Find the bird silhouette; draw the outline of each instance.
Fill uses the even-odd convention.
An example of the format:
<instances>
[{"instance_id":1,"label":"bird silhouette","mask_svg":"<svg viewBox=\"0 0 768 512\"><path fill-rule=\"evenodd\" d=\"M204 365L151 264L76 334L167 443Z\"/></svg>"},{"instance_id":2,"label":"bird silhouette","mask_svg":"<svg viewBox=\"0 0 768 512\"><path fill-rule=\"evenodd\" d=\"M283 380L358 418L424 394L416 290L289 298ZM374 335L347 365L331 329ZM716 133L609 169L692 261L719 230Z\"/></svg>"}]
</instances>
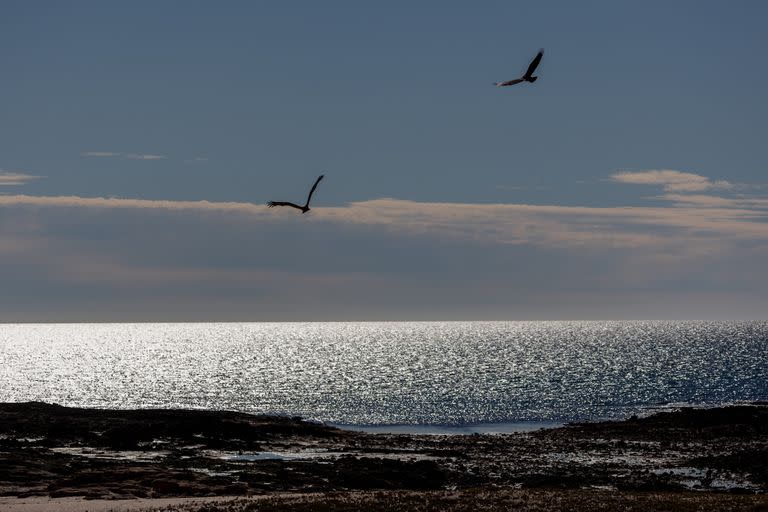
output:
<instances>
[{"instance_id":1,"label":"bird silhouette","mask_svg":"<svg viewBox=\"0 0 768 512\"><path fill-rule=\"evenodd\" d=\"M318 183L323 179L324 175L320 175L315 182L310 191L307 198L305 205L301 206L291 202L273 201L267 203L268 207L271 208L277 206L289 206L301 210L302 214L303 214L310 210L309 205L311 199L314 192L317 187Z\"/></svg>"},{"instance_id":2,"label":"bird silhouette","mask_svg":"<svg viewBox=\"0 0 768 512\"><path fill-rule=\"evenodd\" d=\"M497 82L493 83L498 87L501 87L515 85L524 82L528 82L532 83L536 81L538 77L533 75L541 60L543 56L543 50L540 50L531 62L528 67L524 75L520 78L508 81L502 82Z\"/></svg>"}]
</instances>

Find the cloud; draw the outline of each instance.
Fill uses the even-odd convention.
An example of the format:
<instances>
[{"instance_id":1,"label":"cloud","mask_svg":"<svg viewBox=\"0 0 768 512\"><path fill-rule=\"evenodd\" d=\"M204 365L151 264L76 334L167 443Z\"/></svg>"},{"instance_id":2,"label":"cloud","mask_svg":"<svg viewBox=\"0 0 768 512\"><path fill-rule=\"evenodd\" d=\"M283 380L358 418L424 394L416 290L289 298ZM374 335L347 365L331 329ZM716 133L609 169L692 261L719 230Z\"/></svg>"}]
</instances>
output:
<instances>
[{"instance_id":1,"label":"cloud","mask_svg":"<svg viewBox=\"0 0 768 512\"><path fill-rule=\"evenodd\" d=\"M40 176L28 175L28 174L17 172L4 171L0 170L0 186L16 186L23 185L31 181L42 178Z\"/></svg>"},{"instance_id":2,"label":"cloud","mask_svg":"<svg viewBox=\"0 0 768 512\"><path fill-rule=\"evenodd\" d=\"M89 152L82 152L80 156L86 157L109 158L120 158L134 160L157 160L167 158L163 155L130 153L113 152L99 151L91 151Z\"/></svg>"},{"instance_id":3,"label":"cloud","mask_svg":"<svg viewBox=\"0 0 768 512\"><path fill-rule=\"evenodd\" d=\"M208 162L209 159L206 157L198 157L200 156L189 159L188 159L183 162L188 163L203 163Z\"/></svg>"},{"instance_id":4,"label":"cloud","mask_svg":"<svg viewBox=\"0 0 768 512\"><path fill-rule=\"evenodd\" d=\"M723 180L713 181L706 177L698 174L673 170L648 170L636 172L624 171L610 175L611 180L622 183L630 184L651 185L663 186L664 190L668 192L692 192L716 189L730 189L734 187L732 183Z\"/></svg>"},{"instance_id":5,"label":"cloud","mask_svg":"<svg viewBox=\"0 0 768 512\"><path fill-rule=\"evenodd\" d=\"M713 205L705 196L681 195L693 202L649 207L590 207L553 205L432 203L381 198L336 206L317 206L305 215L245 202L175 201L67 196L0 195L0 276L7 292L0 299L0 320L148 320L345 319L462 318L653 317L659 314L695 316L713 313L745 316L764 305L768 275L761 271L768 253L768 228L763 211L739 204ZM709 296L706 311L697 308Z\"/></svg>"},{"instance_id":6,"label":"cloud","mask_svg":"<svg viewBox=\"0 0 768 512\"><path fill-rule=\"evenodd\" d=\"M768 198L738 194L696 193L692 188L725 189L729 187L691 173L620 173L617 182L656 184L665 190L648 206L583 206L425 202L383 198L332 206L316 206L306 215L253 203L66 196L0 195L0 277L7 293L0 296L0 321L246 320L492 318L546 318L737 317L758 316L766 309L768 276L763 270L768 253Z\"/></svg>"},{"instance_id":7,"label":"cloud","mask_svg":"<svg viewBox=\"0 0 768 512\"><path fill-rule=\"evenodd\" d=\"M318 212L317 217L356 224L380 225L396 231L405 231L420 235L442 236L500 244L527 245L552 248L613 249L636 249L663 250L683 255L714 250L739 240L768 244L768 223L764 223L764 212L743 208L657 207L591 207L512 204L507 205L424 203L386 199L351 204L347 207L325 208Z\"/></svg>"},{"instance_id":8,"label":"cloud","mask_svg":"<svg viewBox=\"0 0 768 512\"><path fill-rule=\"evenodd\" d=\"M48 196L10 195L0 197L0 207L18 206L189 211L238 214L250 222L277 223L328 223L339 225L378 227L394 234L439 237L506 245L529 245L554 248L613 248L666 247L688 253L700 246L722 245L728 240L768 243L768 223L764 222L765 211L731 203L725 205L693 195L693 203L664 207L593 207L513 204L430 203L392 199L379 199L352 203L342 206L313 208L309 215L299 217L283 210L272 210L254 203L100 198L87 198L75 196Z\"/></svg>"},{"instance_id":9,"label":"cloud","mask_svg":"<svg viewBox=\"0 0 768 512\"><path fill-rule=\"evenodd\" d=\"M113 152L93 151L91 152L82 152L80 156L87 157L119 157L123 153Z\"/></svg>"},{"instance_id":10,"label":"cloud","mask_svg":"<svg viewBox=\"0 0 768 512\"><path fill-rule=\"evenodd\" d=\"M265 206L248 203L195 201L161 200L150 200L136 199L66 196L41 196L16 195L12 196L4 196L0 201L0 206L8 206L21 205L47 207L102 208L115 209L145 209L178 210L227 211L252 212L264 212Z\"/></svg>"},{"instance_id":11,"label":"cloud","mask_svg":"<svg viewBox=\"0 0 768 512\"><path fill-rule=\"evenodd\" d=\"M759 209L763 209L768 208L768 199L764 198L744 197L735 197L729 198L718 196L694 194L664 194L655 198L673 202L679 205L693 205L705 207L742 208Z\"/></svg>"},{"instance_id":12,"label":"cloud","mask_svg":"<svg viewBox=\"0 0 768 512\"><path fill-rule=\"evenodd\" d=\"M130 153L125 155L125 159L140 160L157 160L167 158L163 155L147 154L140 154Z\"/></svg>"}]
</instances>

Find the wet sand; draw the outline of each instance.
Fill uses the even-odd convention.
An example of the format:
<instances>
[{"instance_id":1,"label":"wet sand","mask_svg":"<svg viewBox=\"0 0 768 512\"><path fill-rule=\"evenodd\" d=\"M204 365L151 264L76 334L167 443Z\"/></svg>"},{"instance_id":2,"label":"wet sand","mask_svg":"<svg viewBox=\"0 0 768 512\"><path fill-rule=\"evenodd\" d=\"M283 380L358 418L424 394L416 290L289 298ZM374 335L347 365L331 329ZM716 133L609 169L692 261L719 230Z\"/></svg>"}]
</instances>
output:
<instances>
[{"instance_id":1,"label":"wet sand","mask_svg":"<svg viewBox=\"0 0 768 512\"><path fill-rule=\"evenodd\" d=\"M617 422L586 423L536 431L488 435L453 435L377 434L344 430L295 418L260 416L231 412L164 410L118 411L68 408L40 403L0 404L0 510L309 510L320 508L339 510L470 510L481 504L489 510L610 509L620 508L682 510L768 510L768 405L757 404L711 409L685 409Z\"/></svg>"},{"instance_id":2,"label":"wet sand","mask_svg":"<svg viewBox=\"0 0 768 512\"><path fill-rule=\"evenodd\" d=\"M739 495L716 493L649 493L584 490L539 489L533 490L498 489L487 490L471 489L458 491L432 491L416 492L398 491L346 492L270 495L246 497L170 498L118 500L85 500L81 498L0 498L0 510L7 512L224 512L279 511L289 510L311 512L317 510L353 511L364 510L395 512L403 510L436 511L552 511L566 511L575 512L595 510L614 511L621 510L658 511L705 511L720 510L757 512L768 509L768 499L763 495Z\"/></svg>"}]
</instances>

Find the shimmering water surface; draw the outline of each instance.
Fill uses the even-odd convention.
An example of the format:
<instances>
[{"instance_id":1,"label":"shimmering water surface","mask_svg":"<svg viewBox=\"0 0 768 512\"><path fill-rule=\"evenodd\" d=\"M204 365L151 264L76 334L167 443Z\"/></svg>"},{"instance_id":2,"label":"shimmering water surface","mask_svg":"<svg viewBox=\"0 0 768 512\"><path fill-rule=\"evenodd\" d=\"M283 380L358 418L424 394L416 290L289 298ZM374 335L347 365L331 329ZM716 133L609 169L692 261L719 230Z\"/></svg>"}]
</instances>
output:
<instances>
[{"instance_id":1,"label":"shimmering water surface","mask_svg":"<svg viewBox=\"0 0 768 512\"><path fill-rule=\"evenodd\" d=\"M660 404L677 403L716 404L742 400L768 399L768 322L459 322L451 323L293 323L0 325L0 401L37 400L75 406L122 408L155 407L211 408L295 415L346 424L414 424L457 425L502 422L555 421L624 417Z\"/></svg>"}]
</instances>

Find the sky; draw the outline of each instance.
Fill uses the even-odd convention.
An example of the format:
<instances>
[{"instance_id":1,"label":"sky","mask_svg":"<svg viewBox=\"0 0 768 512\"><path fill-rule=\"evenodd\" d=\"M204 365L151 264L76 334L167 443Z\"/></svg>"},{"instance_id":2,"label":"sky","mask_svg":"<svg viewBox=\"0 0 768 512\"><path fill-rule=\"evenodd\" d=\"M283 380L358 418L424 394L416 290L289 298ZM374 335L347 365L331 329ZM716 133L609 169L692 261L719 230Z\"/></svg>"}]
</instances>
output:
<instances>
[{"instance_id":1,"label":"sky","mask_svg":"<svg viewBox=\"0 0 768 512\"><path fill-rule=\"evenodd\" d=\"M0 2L0 322L195 321L676 319L764 319L768 310L768 125L767 3L758 1L604 2L205 2L46 2L33 0ZM545 51L536 83L498 89L492 83L519 77L540 47ZM324 173L308 214L264 205L269 199L303 202L314 179Z\"/></svg>"}]
</instances>

